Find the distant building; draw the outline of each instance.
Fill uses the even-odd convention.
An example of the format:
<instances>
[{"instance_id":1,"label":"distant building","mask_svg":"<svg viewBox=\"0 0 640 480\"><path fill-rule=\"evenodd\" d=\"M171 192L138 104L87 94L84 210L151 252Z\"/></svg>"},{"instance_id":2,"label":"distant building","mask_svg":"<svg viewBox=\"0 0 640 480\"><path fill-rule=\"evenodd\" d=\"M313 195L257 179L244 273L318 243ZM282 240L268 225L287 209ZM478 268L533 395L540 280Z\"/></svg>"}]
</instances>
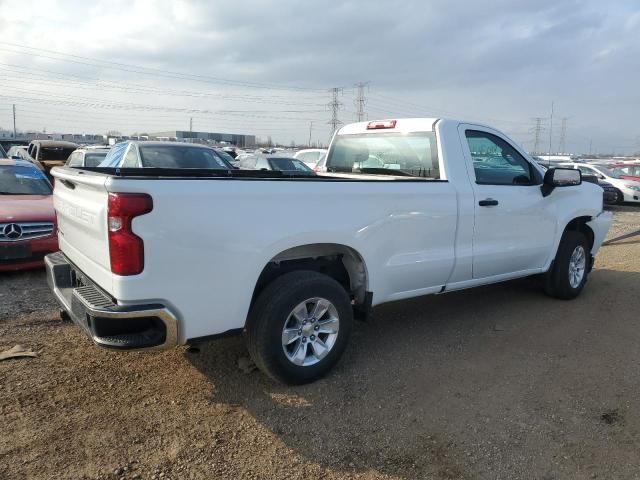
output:
<instances>
[{"instance_id":1,"label":"distant building","mask_svg":"<svg viewBox=\"0 0 640 480\"><path fill-rule=\"evenodd\" d=\"M255 135L234 134L188 131L164 131L166 132L151 133L148 137L155 139L175 139L178 141L193 141L199 143L208 143L212 142L219 143L226 142L241 147L250 146L255 145Z\"/></svg>"}]
</instances>

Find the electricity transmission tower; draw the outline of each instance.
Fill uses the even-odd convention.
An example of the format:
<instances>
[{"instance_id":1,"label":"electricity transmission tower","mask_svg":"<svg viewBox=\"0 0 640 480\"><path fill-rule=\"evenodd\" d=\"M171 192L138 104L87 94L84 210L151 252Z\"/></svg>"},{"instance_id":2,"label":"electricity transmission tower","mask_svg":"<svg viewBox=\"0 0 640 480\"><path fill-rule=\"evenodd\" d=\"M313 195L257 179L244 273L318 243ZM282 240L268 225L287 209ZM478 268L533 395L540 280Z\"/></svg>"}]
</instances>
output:
<instances>
[{"instance_id":1,"label":"electricity transmission tower","mask_svg":"<svg viewBox=\"0 0 640 480\"><path fill-rule=\"evenodd\" d=\"M559 145L560 153L566 153L566 136L567 122L568 118L564 116L561 120L561 132L560 136Z\"/></svg>"},{"instance_id":2,"label":"electricity transmission tower","mask_svg":"<svg viewBox=\"0 0 640 480\"><path fill-rule=\"evenodd\" d=\"M368 82L361 82L354 85L357 89L357 95L354 101L356 108L356 121L360 122L366 119L366 114L364 110L365 104L366 104L365 89L368 88Z\"/></svg>"},{"instance_id":3,"label":"electricity transmission tower","mask_svg":"<svg viewBox=\"0 0 640 480\"><path fill-rule=\"evenodd\" d=\"M542 137L542 133L544 129L543 122L546 119L542 117L536 117L532 119L535 121L535 127L533 128L534 138L532 153L540 153L540 149Z\"/></svg>"},{"instance_id":4,"label":"electricity transmission tower","mask_svg":"<svg viewBox=\"0 0 640 480\"><path fill-rule=\"evenodd\" d=\"M331 110L332 114L332 119L328 122L331 127L331 132L331 137L343 122L338 119L338 113L344 104L339 100L339 96L343 93L343 87L335 87L329 90L331 96L331 101L328 105Z\"/></svg>"}]
</instances>

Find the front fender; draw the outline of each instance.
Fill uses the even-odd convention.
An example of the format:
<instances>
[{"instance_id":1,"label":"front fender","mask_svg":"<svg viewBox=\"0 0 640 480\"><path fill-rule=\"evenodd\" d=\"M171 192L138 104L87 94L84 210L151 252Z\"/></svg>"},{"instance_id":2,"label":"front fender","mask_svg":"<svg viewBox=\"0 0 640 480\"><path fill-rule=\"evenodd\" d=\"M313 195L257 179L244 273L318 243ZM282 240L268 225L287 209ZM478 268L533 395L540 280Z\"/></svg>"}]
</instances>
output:
<instances>
[{"instance_id":1,"label":"front fender","mask_svg":"<svg viewBox=\"0 0 640 480\"><path fill-rule=\"evenodd\" d=\"M613 215L612 212L602 211L597 216L593 217L591 221L587 222L587 225L591 228L594 233L594 239L593 246L590 254L595 255L598 251L604 240L607 234L613 219Z\"/></svg>"}]
</instances>

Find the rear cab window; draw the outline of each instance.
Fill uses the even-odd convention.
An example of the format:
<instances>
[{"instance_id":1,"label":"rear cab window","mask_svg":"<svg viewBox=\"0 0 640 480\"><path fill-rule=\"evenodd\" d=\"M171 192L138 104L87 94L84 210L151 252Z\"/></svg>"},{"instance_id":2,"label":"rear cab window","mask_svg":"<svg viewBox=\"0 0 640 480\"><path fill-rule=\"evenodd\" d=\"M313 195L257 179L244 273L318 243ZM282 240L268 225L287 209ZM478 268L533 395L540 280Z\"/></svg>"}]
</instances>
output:
<instances>
[{"instance_id":1,"label":"rear cab window","mask_svg":"<svg viewBox=\"0 0 640 480\"><path fill-rule=\"evenodd\" d=\"M327 172L373 175L385 175L421 178L427 180L438 180L442 177L440 173L435 132L425 132L403 133L396 132L382 133L347 134L336 136L326 161Z\"/></svg>"}]
</instances>

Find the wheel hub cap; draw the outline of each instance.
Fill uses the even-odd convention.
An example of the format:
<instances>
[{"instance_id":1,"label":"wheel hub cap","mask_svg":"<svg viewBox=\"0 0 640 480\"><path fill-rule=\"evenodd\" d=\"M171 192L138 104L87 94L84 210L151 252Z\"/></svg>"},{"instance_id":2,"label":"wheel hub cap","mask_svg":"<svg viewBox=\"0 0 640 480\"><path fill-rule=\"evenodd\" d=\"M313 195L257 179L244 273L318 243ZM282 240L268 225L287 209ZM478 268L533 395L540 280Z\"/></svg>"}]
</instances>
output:
<instances>
[{"instance_id":1,"label":"wheel hub cap","mask_svg":"<svg viewBox=\"0 0 640 480\"><path fill-rule=\"evenodd\" d=\"M282 331L282 346L287 359L298 366L309 366L318 363L331 351L338 337L339 325L339 317L336 307L328 300L323 298L315 297L306 300L297 305L288 316Z\"/></svg>"},{"instance_id":2,"label":"wheel hub cap","mask_svg":"<svg viewBox=\"0 0 640 480\"><path fill-rule=\"evenodd\" d=\"M578 245L574 250L570 258L569 267L569 283L572 288L577 288L583 280L585 274L586 264L586 253L582 245Z\"/></svg>"}]
</instances>

